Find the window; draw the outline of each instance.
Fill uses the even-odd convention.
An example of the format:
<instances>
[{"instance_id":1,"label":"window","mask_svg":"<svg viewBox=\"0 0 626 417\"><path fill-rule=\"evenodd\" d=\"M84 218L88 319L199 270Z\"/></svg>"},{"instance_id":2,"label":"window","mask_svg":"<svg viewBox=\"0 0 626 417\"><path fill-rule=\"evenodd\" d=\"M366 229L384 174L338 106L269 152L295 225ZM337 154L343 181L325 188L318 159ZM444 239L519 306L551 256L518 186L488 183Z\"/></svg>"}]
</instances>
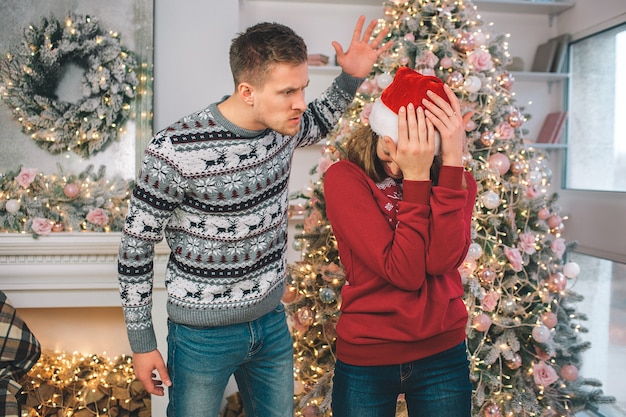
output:
<instances>
[{"instance_id":1,"label":"window","mask_svg":"<svg viewBox=\"0 0 626 417\"><path fill-rule=\"evenodd\" d=\"M569 47L569 63L570 72L568 114L568 146L563 188L569 189L603 191L626 192L626 22L622 24L575 41Z\"/></svg>"}]
</instances>

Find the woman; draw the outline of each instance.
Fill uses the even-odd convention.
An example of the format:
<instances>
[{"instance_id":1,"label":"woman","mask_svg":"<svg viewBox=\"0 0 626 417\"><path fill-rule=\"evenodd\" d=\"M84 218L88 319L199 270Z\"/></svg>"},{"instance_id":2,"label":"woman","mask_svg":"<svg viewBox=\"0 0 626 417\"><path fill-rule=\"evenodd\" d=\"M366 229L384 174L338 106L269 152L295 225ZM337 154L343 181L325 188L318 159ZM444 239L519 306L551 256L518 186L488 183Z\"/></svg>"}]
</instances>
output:
<instances>
[{"instance_id":1,"label":"woman","mask_svg":"<svg viewBox=\"0 0 626 417\"><path fill-rule=\"evenodd\" d=\"M340 257L346 273L346 282L342 290L341 314L337 325L336 364L333 386L332 412L334 417L395 417L397 396L404 393L409 415L428 417L471 416L471 389L465 339L465 328L468 316L463 300L463 287L458 270L471 242L470 229L476 194L476 181L463 167L464 127L472 114L461 116L460 103L450 88L435 77L425 77L405 67L398 69L394 82L381 95L382 104L403 102L397 110L397 132L385 133L378 113L370 116L370 126L362 126L345 144L346 157L331 166L325 174L324 183L327 215L337 241ZM433 157L437 136L441 139L441 154Z\"/></svg>"}]
</instances>

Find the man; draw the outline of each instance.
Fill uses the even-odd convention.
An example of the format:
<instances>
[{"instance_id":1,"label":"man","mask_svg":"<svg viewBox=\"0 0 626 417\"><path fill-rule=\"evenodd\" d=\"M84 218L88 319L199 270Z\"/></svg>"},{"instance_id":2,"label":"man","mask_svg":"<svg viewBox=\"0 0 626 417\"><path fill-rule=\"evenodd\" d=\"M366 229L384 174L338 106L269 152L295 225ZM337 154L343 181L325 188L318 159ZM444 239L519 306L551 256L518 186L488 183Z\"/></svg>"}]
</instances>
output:
<instances>
[{"instance_id":1,"label":"man","mask_svg":"<svg viewBox=\"0 0 626 417\"><path fill-rule=\"evenodd\" d=\"M359 85L370 72L377 59L390 45L381 46L386 30L371 39L377 21L372 21L361 36L365 18L360 16L348 50L333 42L342 72L322 95L307 106L304 93L308 84L307 49L304 41L289 28L275 23L261 23L251 27L233 39L230 50L230 64L235 86L234 93L200 111L185 117L155 135L147 147L131 201L120 247L118 265L120 288L136 375L150 394L164 395L164 384L169 387L168 417L217 416L229 377L234 373L247 417L293 417L293 351L281 299L285 282L287 231L288 185L292 154L296 147L310 145L325 137L351 102ZM168 296L168 358L167 369L158 349L151 318L154 246L164 235L171 250L165 280Z\"/></svg>"}]
</instances>

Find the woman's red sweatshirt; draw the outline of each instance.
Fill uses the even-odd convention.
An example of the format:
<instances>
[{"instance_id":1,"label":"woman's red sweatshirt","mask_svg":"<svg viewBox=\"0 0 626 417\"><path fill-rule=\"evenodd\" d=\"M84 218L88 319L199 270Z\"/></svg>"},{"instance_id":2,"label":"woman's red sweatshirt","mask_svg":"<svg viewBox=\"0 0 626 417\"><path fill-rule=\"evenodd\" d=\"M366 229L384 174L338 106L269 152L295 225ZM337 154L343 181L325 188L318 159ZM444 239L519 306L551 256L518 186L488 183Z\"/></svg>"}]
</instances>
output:
<instances>
[{"instance_id":1,"label":"woman's red sweatshirt","mask_svg":"<svg viewBox=\"0 0 626 417\"><path fill-rule=\"evenodd\" d=\"M361 366L400 364L427 357L451 348L464 340L468 314L462 298L464 292L458 268L464 259L471 241L470 229L477 189L475 179L461 167L442 166L437 186L432 186L430 181L403 181L401 185L390 178L377 184L353 163L343 160L333 164L324 175L324 187L327 215L337 241L340 258L346 273L346 282L342 289L341 313L337 326L336 356L344 363ZM467 185L465 190L462 186L463 175Z\"/></svg>"}]
</instances>

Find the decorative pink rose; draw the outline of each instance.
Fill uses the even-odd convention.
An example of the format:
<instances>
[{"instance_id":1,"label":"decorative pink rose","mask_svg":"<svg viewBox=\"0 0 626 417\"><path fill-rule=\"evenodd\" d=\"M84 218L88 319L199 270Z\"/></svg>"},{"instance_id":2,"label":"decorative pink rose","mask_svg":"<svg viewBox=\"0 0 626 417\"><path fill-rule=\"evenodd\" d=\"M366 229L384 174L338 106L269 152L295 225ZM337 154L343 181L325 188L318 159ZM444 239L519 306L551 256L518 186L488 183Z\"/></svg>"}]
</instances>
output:
<instances>
[{"instance_id":1,"label":"decorative pink rose","mask_svg":"<svg viewBox=\"0 0 626 417\"><path fill-rule=\"evenodd\" d=\"M363 123L368 123L369 118L369 114L370 116L373 105L373 103L368 103L363 106L362 112L361 110L359 117Z\"/></svg>"},{"instance_id":2,"label":"decorative pink rose","mask_svg":"<svg viewBox=\"0 0 626 417\"><path fill-rule=\"evenodd\" d=\"M423 55L416 60L416 62L415 66L418 67L419 65L423 65L430 68L434 68L437 63L439 60L437 56L431 51L427 50Z\"/></svg>"},{"instance_id":3,"label":"decorative pink rose","mask_svg":"<svg viewBox=\"0 0 626 417\"><path fill-rule=\"evenodd\" d=\"M459 266L458 270L461 276L461 277L466 278L470 276L475 270L477 266L476 260L472 259L467 259Z\"/></svg>"},{"instance_id":4,"label":"decorative pink rose","mask_svg":"<svg viewBox=\"0 0 626 417\"><path fill-rule=\"evenodd\" d=\"M500 139L505 140L509 140L513 138L514 136L514 128L507 122L502 122L497 126L496 131L496 133Z\"/></svg>"},{"instance_id":5,"label":"decorative pink rose","mask_svg":"<svg viewBox=\"0 0 626 417\"><path fill-rule=\"evenodd\" d=\"M100 226L104 226L108 223L109 219L107 214L100 208L90 209L90 210L86 217L87 221L95 225Z\"/></svg>"},{"instance_id":6,"label":"decorative pink rose","mask_svg":"<svg viewBox=\"0 0 626 417\"><path fill-rule=\"evenodd\" d=\"M481 306L484 311L486 311L490 312L494 310L500 297L500 296L497 291L493 290L491 290L485 295L481 301Z\"/></svg>"},{"instance_id":7,"label":"decorative pink rose","mask_svg":"<svg viewBox=\"0 0 626 417\"><path fill-rule=\"evenodd\" d=\"M32 220L31 228L34 233L38 235L47 235L51 233L53 224L50 220L45 218L37 217Z\"/></svg>"},{"instance_id":8,"label":"decorative pink rose","mask_svg":"<svg viewBox=\"0 0 626 417\"><path fill-rule=\"evenodd\" d=\"M325 281L329 282L333 282L337 277L342 276L342 271L340 267L336 264L334 262L329 264L322 267L321 270L322 277Z\"/></svg>"},{"instance_id":9,"label":"decorative pink rose","mask_svg":"<svg viewBox=\"0 0 626 417\"><path fill-rule=\"evenodd\" d=\"M550 359L551 357L552 356L538 346L535 346L535 351L536 357L543 361L546 361Z\"/></svg>"},{"instance_id":10,"label":"decorative pink rose","mask_svg":"<svg viewBox=\"0 0 626 417\"><path fill-rule=\"evenodd\" d=\"M557 257L557 258L561 259L566 249L565 240L562 238L556 238L550 245L551 250L552 250Z\"/></svg>"},{"instance_id":11,"label":"decorative pink rose","mask_svg":"<svg viewBox=\"0 0 626 417\"><path fill-rule=\"evenodd\" d=\"M468 61L475 71L479 72L482 71L487 71L493 69L493 63L492 58L490 53L482 49L477 49L469 53L468 57Z\"/></svg>"},{"instance_id":12,"label":"decorative pink rose","mask_svg":"<svg viewBox=\"0 0 626 417\"><path fill-rule=\"evenodd\" d=\"M542 193L542 191L538 188L534 186L530 186L526 187L526 196L531 199L535 198L541 195Z\"/></svg>"},{"instance_id":13,"label":"decorative pink rose","mask_svg":"<svg viewBox=\"0 0 626 417\"><path fill-rule=\"evenodd\" d=\"M329 158L327 156L323 156L318 160L317 169L317 173L320 175L324 174L331 165L332 165L333 161Z\"/></svg>"},{"instance_id":14,"label":"decorative pink rose","mask_svg":"<svg viewBox=\"0 0 626 417\"><path fill-rule=\"evenodd\" d=\"M549 365L542 361L533 366L533 377L536 384L546 387L557 381L559 377L555 370Z\"/></svg>"},{"instance_id":15,"label":"decorative pink rose","mask_svg":"<svg viewBox=\"0 0 626 417\"><path fill-rule=\"evenodd\" d=\"M435 72L434 68L424 65L420 65L415 68L416 71L421 74L425 76L435 76Z\"/></svg>"},{"instance_id":16,"label":"decorative pink rose","mask_svg":"<svg viewBox=\"0 0 626 417\"><path fill-rule=\"evenodd\" d=\"M513 248L505 247L504 251L506 256L509 261L512 268L515 272L520 272L523 267L523 261L520 253L517 248Z\"/></svg>"},{"instance_id":17,"label":"decorative pink rose","mask_svg":"<svg viewBox=\"0 0 626 417\"><path fill-rule=\"evenodd\" d=\"M304 228L305 232L310 232L316 228L321 220L322 217L320 212L317 210L313 210L310 215L307 216L304 221Z\"/></svg>"},{"instance_id":18,"label":"decorative pink rose","mask_svg":"<svg viewBox=\"0 0 626 417\"><path fill-rule=\"evenodd\" d=\"M22 167L19 174L14 178L22 188L27 188L34 180L36 176L37 172L37 168L26 168Z\"/></svg>"},{"instance_id":19,"label":"decorative pink rose","mask_svg":"<svg viewBox=\"0 0 626 417\"><path fill-rule=\"evenodd\" d=\"M525 253L530 255L536 253L535 240L535 234L528 232L524 232L519 235L519 241L517 246L519 250Z\"/></svg>"}]
</instances>

